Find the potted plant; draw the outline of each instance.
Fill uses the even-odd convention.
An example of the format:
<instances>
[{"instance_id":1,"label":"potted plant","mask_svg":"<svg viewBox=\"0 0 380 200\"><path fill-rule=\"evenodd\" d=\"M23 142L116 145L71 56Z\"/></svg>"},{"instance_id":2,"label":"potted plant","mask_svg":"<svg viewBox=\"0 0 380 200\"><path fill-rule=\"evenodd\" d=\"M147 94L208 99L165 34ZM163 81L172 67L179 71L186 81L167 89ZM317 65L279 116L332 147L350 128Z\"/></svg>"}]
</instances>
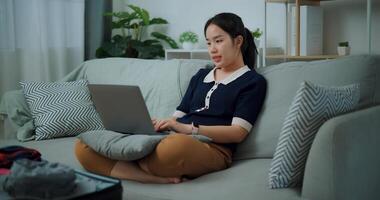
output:
<instances>
[{"instance_id":1,"label":"potted plant","mask_svg":"<svg viewBox=\"0 0 380 200\"><path fill-rule=\"evenodd\" d=\"M256 45L256 47L259 47L260 45L260 41L259 39L263 33L258 27L255 31L251 31L252 36L254 39L254 41Z\"/></svg>"},{"instance_id":2,"label":"potted plant","mask_svg":"<svg viewBox=\"0 0 380 200\"><path fill-rule=\"evenodd\" d=\"M349 55L350 53L350 49L349 42L347 41L343 42L340 42L338 45L337 52L338 50L338 55L341 56Z\"/></svg>"},{"instance_id":3,"label":"potted plant","mask_svg":"<svg viewBox=\"0 0 380 200\"><path fill-rule=\"evenodd\" d=\"M121 34L117 34L112 37L111 41L104 42L96 51L96 58L113 57L128 57L150 59L164 57L165 53L161 40L167 43L171 46L170 47L175 49L179 47L174 40L165 34L158 32L152 32L147 40L142 38L143 34L150 25L168 24L167 20L160 18L153 18L151 19L148 11L142 8L133 5L129 5L129 11L113 12L103 14L108 17L113 17L112 25L112 29L120 30Z\"/></svg>"},{"instance_id":4,"label":"potted plant","mask_svg":"<svg viewBox=\"0 0 380 200\"><path fill-rule=\"evenodd\" d=\"M193 49L195 44L198 42L198 35L195 33L191 31L186 31L181 34L179 38L179 42L181 43L183 48L189 50Z\"/></svg>"}]
</instances>

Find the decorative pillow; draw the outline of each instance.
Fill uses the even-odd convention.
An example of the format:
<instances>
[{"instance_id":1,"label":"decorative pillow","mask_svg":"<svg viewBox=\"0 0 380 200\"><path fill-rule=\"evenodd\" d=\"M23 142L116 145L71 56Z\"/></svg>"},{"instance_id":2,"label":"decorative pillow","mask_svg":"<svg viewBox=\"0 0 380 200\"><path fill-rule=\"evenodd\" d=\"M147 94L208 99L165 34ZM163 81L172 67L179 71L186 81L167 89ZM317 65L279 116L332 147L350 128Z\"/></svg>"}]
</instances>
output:
<instances>
[{"instance_id":1,"label":"decorative pillow","mask_svg":"<svg viewBox=\"0 0 380 200\"><path fill-rule=\"evenodd\" d=\"M325 87L307 82L303 82L295 97L294 98L284 122L277 147L272 161L269 176L269 182L270 188L277 188L294 187L300 185L302 182L306 160L314 138L321 125L329 119L337 115L353 110L357 104L360 96L359 89L359 84L355 84L341 87Z\"/></svg>"},{"instance_id":2,"label":"decorative pillow","mask_svg":"<svg viewBox=\"0 0 380 200\"><path fill-rule=\"evenodd\" d=\"M112 159L119 160L125 160L130 161L139 159L144 157L152 152L160 141L168 135L133 135L120 133L112 131L104 130L100 130L98 131L89 131L81 134L77 137L84 143L88 145L95 151L103 155ZM209 142L212 140L205 136L200 135L196 135L192 136L199 140L203 142Z\"/></svg>"},{"instance_id":3,"label":"decorative pillow","mask_svg":"<svg viewBox=\"0 0 380 200\"><path fill-rule=\"evenodd\" d=\"M34 121L36 140L48 139L67 136L73 136L89 130L104 129L102 122L92 102L86 79L70 82L20 82L27 103L30 109Z\"/></svg>"}]
</instances>

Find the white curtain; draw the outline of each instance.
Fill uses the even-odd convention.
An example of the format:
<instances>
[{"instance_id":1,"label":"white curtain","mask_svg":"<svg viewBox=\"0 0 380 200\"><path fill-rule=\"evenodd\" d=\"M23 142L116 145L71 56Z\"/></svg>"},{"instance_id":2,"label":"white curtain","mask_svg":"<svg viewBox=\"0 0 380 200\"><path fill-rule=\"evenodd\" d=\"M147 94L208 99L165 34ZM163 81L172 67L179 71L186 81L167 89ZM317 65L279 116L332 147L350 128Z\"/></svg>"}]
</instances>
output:
<instances>
[{"instance_id":1,"label":"white curtain","mask_svg":"<svg viewBox=\"0 0 380 200\"><path fill-rule=\"evenodd\" d=\"M0 97L7 91L15 89L19 89L19 81L23 80L46 81L54 81L58 80L71 71L84 60L84 0L0 0Z\"/></svg>"}]
</instances>

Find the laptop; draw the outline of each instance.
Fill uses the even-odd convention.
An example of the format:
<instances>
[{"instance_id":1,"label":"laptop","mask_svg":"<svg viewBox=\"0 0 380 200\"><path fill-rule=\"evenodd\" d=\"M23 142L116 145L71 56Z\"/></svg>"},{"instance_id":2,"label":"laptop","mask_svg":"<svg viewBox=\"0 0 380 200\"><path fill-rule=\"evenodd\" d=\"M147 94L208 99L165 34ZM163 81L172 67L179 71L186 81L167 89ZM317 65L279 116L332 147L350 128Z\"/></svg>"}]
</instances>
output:
<instances>
[{"instance_id":1,"label":"laptop","mask_svg":"<svg viewBox=\"0 0 380 200\"><path fill-rule=\"evenodd\" d=\"M138 86L120 85L89 84L88 87L90 91L92 100L97 111L106 129L117 132L129 134L160 134L155 131L147 108L141 92Z\"/></svg>"}]
</instances>

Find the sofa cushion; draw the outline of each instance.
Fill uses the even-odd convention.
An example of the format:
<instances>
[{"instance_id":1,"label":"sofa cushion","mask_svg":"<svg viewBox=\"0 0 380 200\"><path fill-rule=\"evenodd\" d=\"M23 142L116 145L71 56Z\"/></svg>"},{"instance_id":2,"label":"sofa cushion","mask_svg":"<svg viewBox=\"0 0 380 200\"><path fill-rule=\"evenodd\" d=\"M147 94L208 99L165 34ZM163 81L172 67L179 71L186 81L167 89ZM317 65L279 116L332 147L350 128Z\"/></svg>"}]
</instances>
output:
<instances>
[{"instance_id":1,"label":"sofa cushion","mask_svg":"<svg viewBox=\"0 0 380 200\"><path fill-rule=\"evenodd\" d=\"M79 81L67 82L22 82L20 83L22 87L28 107L29 107L34 121L36 140L49 139L59 137L76 135L87 130L104 129L102 122L91 100L90 92L87 87L87 80L77 80Z\"/></svg>"},{"instance_id":2,"label":"sofa cushion","mask_svg":"<svg viewBox=\"0 0 380 200\"><path fill-rule=\"evenodd\" d=\"M250 200L301 200L300 188L290 188L278 190L269 189L267 181L267 172L270 165L270 159L249 159L251 160L238 161L234 162L230 168L220 171L208 174L189 181L178 184L146 184L130 181L123 181L124 199L155 200L187 200L202 199L206 200L210 199L227 200L235 199Z\"/></svg>"},{"instance_id":3,"label":"sofa cushion","mask_svg":"<svg viewBox=\"0 0 380 200\"><path fill-rule=\"evenodd\" d=\"M135 135L125 134L112 131L104 130L97 130L93 131L84 132L77 137L82 140L82 142L90 146L94 150L99 153L109 158L116 160L124 160L128 161L137 160L142 158L149 154L154 150L156 146L167 135L141 135L143 134ZM212 140L206 136L200 135L193 135L191 136L203 142L209 142Z\"/></svg>"},{"instance_id":4,"label":"sofa cushion","mask_svg":"<svg viewBox=\"0 0 380 200\"><path fill-rule=\"evenodd\" d=\"M360 92L359 107L362 108L376 103L380 103L379 93L380 75L380 61L379 56L371 56L361 55L359 56L348 56L337 59L308 62L292 62L261 68L257 71L262 74L267 79L268 85L267 95L260 115L252 130L245 141L239 145L234 156L234 160L252 158L269 158L273 157L284 119L294 96L299 87L300 83L304 81L309 81L317 84L329 86L342 86L356 83L360 83Z\"/></svg>"},{"instance_id":5,"label":"sofa cushion","mask_svg":"<svg viewBox=\"0 0 380 200\"><path fill-rule=\"evenodd\" d=\"M85 62L82 67L87 68L84 75L90 84L110 84L133 85L139 86L147 106L149 113L152 118L168 118L173 114L181 99L185 92L191 78L198 70L210 64L210 61L204 60L149 60L126 58L108 58L104 59L96 59Z\"/></svg>"},{"instance_id":6,"label":"sofa cushion","mask_svg":"<svg viewBox=\"0 0 380 200\"><path fill-rule=\"evenodd\" d=\"M119 160L125 160L130 161L140 159L147 155L153 151L157 144L160 140L166 136L162 135L134 135L124 134L106 130L100 131L90 131L82 133L77 137L84 143L88 145L95 151L103 155L112 159Z\"/></svg>"},{"instance_id":7,"label":"sofa cushion","mask_svg":"<svg viewBox=\"0 0 380 200\"><path fill-rule=\"evenodd\" d=\"M80 163L76 160L74 152L74 146L76 137L64 137L62 138L57 138L49 140L36 140L25 142L21 142L15 139L9 140L0 140L0 147L3 147L11 145L17 145L35 149L41 153L41 158L48 161L53 162L57 162L62 163L76 169L82 169Z\"/></svg>"},{"instance_id":8,"label":"sofa cushion","mask_svg":"<svg viewBox=\"0 0 380 200\"><path fill-rule=\"evenodd\" d=\"M323 123L329 119L342 113L348 112L354 109L357 104L359 97L359 86L356 84L343 87L333 88L316 85L307 82L303 82L294 99L290 107L284 122L272 163L269 175L269 183L271 188L293 187L301 184L305 167L307 157L316 134Z\"/></svg>"}]
</instances>

